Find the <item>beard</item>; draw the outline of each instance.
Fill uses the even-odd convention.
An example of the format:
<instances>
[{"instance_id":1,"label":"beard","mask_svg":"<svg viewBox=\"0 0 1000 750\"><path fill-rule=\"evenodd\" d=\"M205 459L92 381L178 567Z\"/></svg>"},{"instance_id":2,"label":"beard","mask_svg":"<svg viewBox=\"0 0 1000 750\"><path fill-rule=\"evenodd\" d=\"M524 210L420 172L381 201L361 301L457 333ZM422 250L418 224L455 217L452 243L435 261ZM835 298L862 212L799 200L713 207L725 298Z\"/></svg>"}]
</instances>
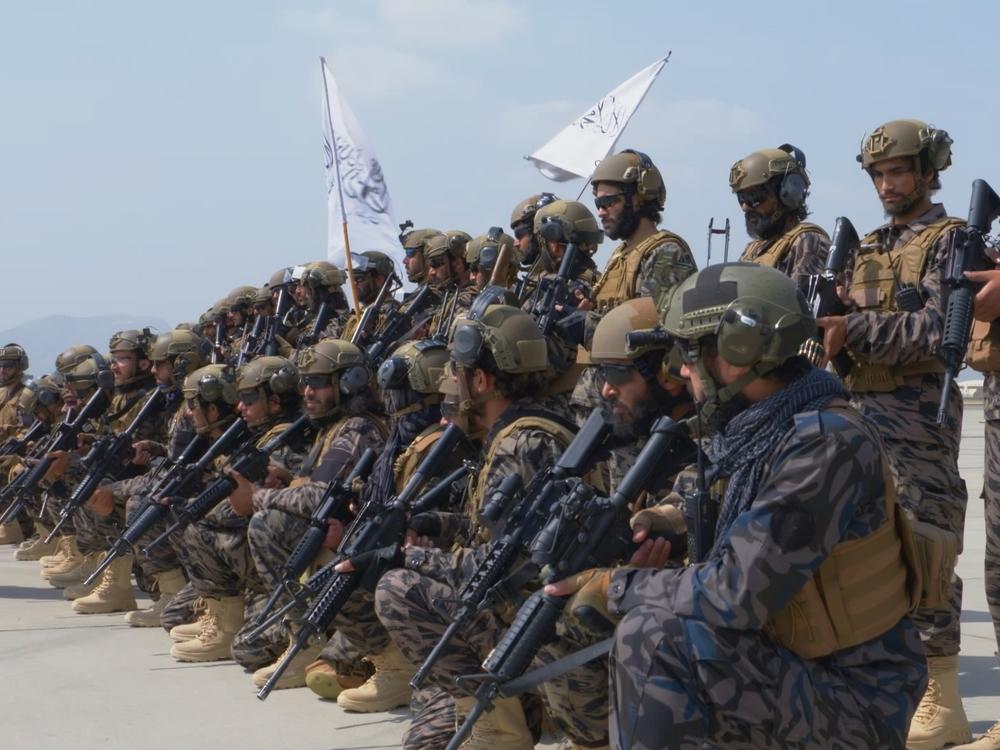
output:
<instances>
[{"instance_id":1,"label":"beard","mask_svg":"<svg viewBox=\"0 0 1000 750\"><path fill-rule=\"evenodd\" d=\"M911 193L897 198L895 203L891 204L887 204L884 198L882 202L885 215L889 217L894 217L907 214L924 199L927 193L926 185L921 181Z\"/></svg>"},{"instance_id":2,"label":"beard","mask_svg":"<svg viewBox=\"0 0 1000 750\"><path fill-rule=\"evenodd\" d=\"M612 429L612 435L619 444L624 445L648 437L652 426L659 417L670 415L676 405L683 400L688 399L686 395L678 397L671 396L657 385L650 388L649 397L644 399L634 408L629 407L616 398L602 401L600 405L603 417Z\"/></svg>"},{"instance_id":3,"label":"beard","mask_svg":"<svg viewBox=\"0 0 1000 750\"><path fill-rule=\"evenodd\" d=\"M612 218L609 216L602 220L602 226L607 237L613 240L623 240L632 235L638 226L639 218L627 201L621 213L617 219Z\"/></svg>"},{"instance_id":4,"label":"beard","mask_svg":"<svg viewBox=\"0 0 1000 750\"><path fill-rule=\"evenodd\" d=\"M751 237L758 240L768 240L778 235L783 228L784 224L784 215L781 211L777 211L773 214L769 216L765 216L754 210L749 210L744 215L746 230Z\"/></svg>"}]
</instances>

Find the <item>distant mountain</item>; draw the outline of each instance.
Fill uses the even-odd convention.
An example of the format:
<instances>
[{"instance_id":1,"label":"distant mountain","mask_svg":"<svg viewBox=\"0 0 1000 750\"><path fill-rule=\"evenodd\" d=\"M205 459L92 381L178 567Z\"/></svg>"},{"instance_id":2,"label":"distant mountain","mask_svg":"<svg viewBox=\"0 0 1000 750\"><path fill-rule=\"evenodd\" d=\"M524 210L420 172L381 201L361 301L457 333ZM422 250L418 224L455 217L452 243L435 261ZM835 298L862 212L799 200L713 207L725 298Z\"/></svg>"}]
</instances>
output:
<instances>
[{"instance_id":1,"label":"distant mountain","mask_svg":"<svg viewBox=\"0 0 1000 750\"><path fill-rule=\"evenodd\" d=\"M85 317L53 316L32 320L15 327L0 331L0 345L12 342L20 344L28 351L32 374L39 375L53 370L55 357L70 346L78 344L90 344L105 353L111 335L120 330L149 328L157 333L169 330L173 327L165 321L156 317L128 315L122 314Z\"/></svg>"}]
</instances>

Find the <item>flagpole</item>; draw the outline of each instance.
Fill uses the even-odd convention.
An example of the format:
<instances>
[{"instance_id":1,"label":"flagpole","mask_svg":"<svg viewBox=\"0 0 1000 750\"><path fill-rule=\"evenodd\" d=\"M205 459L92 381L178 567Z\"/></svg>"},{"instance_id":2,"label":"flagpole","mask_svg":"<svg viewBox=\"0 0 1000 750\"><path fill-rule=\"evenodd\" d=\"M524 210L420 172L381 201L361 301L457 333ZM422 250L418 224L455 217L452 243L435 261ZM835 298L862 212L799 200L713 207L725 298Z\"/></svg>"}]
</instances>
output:
<instances>
[{"instance_id":1,"label":"flagpole","mask_svg":"<svg viewBox=\"0 0 1000 750\"><path fill-rule=\"evenodd\" d=\"M325 58L321 56L321 69L326 105L326 111L331 137L331 147L334 164L340 205L342 217L342 229L345 247L345 254L348 277L351 289L354 309L356 317L360 320L361 312L355 280L353 273L353 265L349 241L348 225L337 152L336 135L333 127L326 71L327 73Z\"/></svg>"}]
</instances>

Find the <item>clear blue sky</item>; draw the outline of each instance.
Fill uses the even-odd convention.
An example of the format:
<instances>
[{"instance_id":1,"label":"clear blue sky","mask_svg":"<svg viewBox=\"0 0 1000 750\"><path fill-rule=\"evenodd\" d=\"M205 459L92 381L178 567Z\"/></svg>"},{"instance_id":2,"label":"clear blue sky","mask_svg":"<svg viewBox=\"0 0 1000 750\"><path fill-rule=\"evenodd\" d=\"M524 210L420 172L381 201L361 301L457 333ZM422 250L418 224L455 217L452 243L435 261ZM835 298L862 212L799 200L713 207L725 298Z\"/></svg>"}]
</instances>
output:
<instances>
[{"instance_id":1,"label":"clear blue sky","mask_svg":"<svg viewBox=\"0 0 1000 750\"><path fill-rule=\"evenodd\" d=\"M175 322L192 318L239 283L260 284L278 267L324 256L326 215L320 123L319 55L325 55L380 157L399 220L478 233L509 220L510 208L522 197L545 188L575 198L583 182L550 184L523 159L603 94L670 49L674 55L618 144L646 151L663 171L669 189L665 225L687 237L702 258L708 217L734 220L736 249L747 239L726 182L731 163L756 148L791 142L806 151L813 180L812 218L829 229L841 213L863 230L883 220L870 184L854 160L863 134L887 119L917 116L951 132L955 165L944 174L941 198L952 214L965 215L971 179L981 176L1000 188L997 33L1000 5L994 2L634 3L385 0L367 3L224 1L161 4L108 2L5 3L0 13L0 243L3 261L2 328L48 314L148 313Z\"/></svg>"}]
</instances>

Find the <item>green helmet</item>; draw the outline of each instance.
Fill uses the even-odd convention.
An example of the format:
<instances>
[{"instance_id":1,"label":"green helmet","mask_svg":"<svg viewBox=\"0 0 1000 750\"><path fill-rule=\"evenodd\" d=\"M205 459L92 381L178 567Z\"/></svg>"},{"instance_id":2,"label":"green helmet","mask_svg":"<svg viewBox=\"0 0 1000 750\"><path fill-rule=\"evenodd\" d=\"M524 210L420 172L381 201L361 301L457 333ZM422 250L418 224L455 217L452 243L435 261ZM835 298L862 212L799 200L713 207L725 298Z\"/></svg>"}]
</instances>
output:
<instances>
[{"instance_id":1,"label":"green helmet","mask_svg":"<svg viewBox=\"0 0 1000 750\"><path fill-rule=\"evenodd\" d=\"M0 362L10 362L16 368L22 372L28 369L29 365L29 359L25 349L18 344L14 343L10 343L0 347Z\"/></svg>"},{"instance_id":2,"label":"green helmet","mask_svg":"<svg viewBox=\"0 0 1000 750\"><path fill-rule=\"evenodd\" d=\"M449 360L449 351L444 343L436 339L423 339L425 340L407 342L395 350L392 355L383 362L378 371L378 381L380 389L399 389L406 386L420 394L431 395L439 393L438 387Z\"/></svg>"},{"instance_id":3,"label":"green helmet","mask_svg":"<svg viewBox=\"0 0 1000 750\"><path fill-rule=\"evenodd\" d=\"M353 269L355 273L366 273L370 272L384 277L388 277L395 272L395 265L391 257L385 253L379 251L369 250L358 254L352 253L352 259Z\"/></svg>"},{"instance_id":4,"label":"green helmet","mask_svg":"<svg viewBox=\"0 0 1000 750\"><path fill-rule=\"evenodd\" d=\"M160 335L155 340L149 350L149 359L154 362L159 362L176 357L178 366L182 357L185 374L188 374L208 363L211 356L213 345L208 339L191 330L178 328Z\"/></svg>"},{"instance_id":5,"label":"green helmet","mask_svg":"<svg viewBox=\"0 0 1000 750\"><path fill-rule=\"evenodd\" d=\"M535 213L541 207L558 199L553 193L540 193L529 196L516 204L511 215L510 228L515 229L517 225L525 223L529 226L533 226Z\"/></svg>"},{"instance_id":6,"label":"green helmet","mask_svg":"<svg viewBox=\"0 0 1000 750\"><path fill-rule=\"evenodd\" d=\"M638 347L633 347L629 340L629 334L640 331L648 331L657 327L659 322L656 307L651 297L639 297L627 301L612 309L600 319L594 331L591 348L588 354L590 362L595 364L610 361L634 360L656 350L665 351L671 347L668 337L654 338Z\"/></svg>"},{"instance_id":7,"label":"green helmet","mask_svg":"<svg viewBox=\"0 0 1000 750\"><path fill-rule=\"evenodd\" d=\"M231 406L237 402L238 397L232 371L228 365L220 364L211 364L194 371L185 378L182 390L184 398L190 400L197 398L209 403L223 402Z\"/></svg>"},{"instance_id":8,"label":"green helmet","mask_svg":"<svg viewBox=\"0 0 1000 750\"><path fill-rule=\"evenodd\" d=\"M591 183L594 189L599 182L621 183L626 191L634 191L638 196L641 203L654 203L659 211L664 209L666 197L666 189L660 172L646 154L628 148L621 152L608 156L597 165L591 177Z\"/></svg>"},{"instance_id":9,"label":"green helmet","mask_svg":"<svg viewBox=\"0 0 1000 750\"><path fill-rule=\"evenodd\" d=\"M802 343L816 333L815 321L798 286L786 275L772 268L746 263L729 263L709 267L689 277L676 287L668 299L661 298L659 309L663 328L677 340L695 341L707 336L716 336L719 355L734 366L751 367L754 378L763 375L797 354Z\"/></svg>"},{"instance_id":10,"label":"green helmet","mask_svg":"<svg viewBox=\"0 0 1000 750\"><path fill-rule=\"evenodd\" d=\"M64 375L73 370L76 366L89 359L94 355L98 354L97 349L89 345L74 345L56 356L55 364L56 370L60 373Z\"/></svg>"},{"instance_id":11,"label":"green helmet","mask_svg":"<svg viewBox=\"0 0 1000 750\"><path fill-rule=\"evenodd\" d=\"M896 120L881 125L864 138L861 145L861 153L856 157L866 171L874 164L883 160L900 157L918 157L923 151L927 152L927 166L939 172L951 165L951 146L953 141L946 131L935 128L919 120Z\"/></svg>"},{"instance_id":12,"label":"green helmet","mask_svg":"<svg viewBox=\"0 0 1000 750\"><path fill-rule=\"evenodd\" d=\"M464 258L466 246L471 236L460 230L447 230L440 234L429 237L422 248L425 259L446 255L455 258Z\"/></svg>"},{"instance_id":13,"label":"green helmet","mask_svg":"<svg viewBox=\"0 0 1000 750\"><path fill-rule=\"evenodd\" d=\"M303 265L299 279L305 286L314 289L324 287L331 290L338 290L347 282L347 276L343 271L327 261L315 261Z\"/></svg>"},{"instance_id":14,"label":"green helmet","mask_svg":"<svg viewBox=\"0 0 1000 750\"><path fill-rule=\"evenodd\" d=\"M137 356L141 358L148 356L154 337L149 328L145 328L141 330L131 329L117 332L110 337L109 346L109 352L120 351L130 351L137 352Z\"/></svg>"},{"instance_id":15,"label":"green helmet","mask_svg":"<svg viewBox=\"0 0 1000 750\"><path fill-rule=\"evenodd\" d=\"M240 367L236 374L236 388L241 391L266 386L273 394L285 394L297 391L299 383L299 371L288 359L278 356L261 356Z\"/></svg>"},{"instance_id":16,"label":"green helmet","mask_svg":"<svg viewBox=\"0 0 1000 750\"><path fill-rule=\"evenodd\" d=\"M519 374L548 371L549 361L546 341L535 320L529 313L508 305L491 305L479 320L461 319L457 321L452 341L451 359L458 365L471 368L480 365L483 353L488 350L500 371L510 374Z\"/></svg>"},{"instance_id":17,"label":"green helmet","mask_svg":"<svg viewBox=\"0 0 1000 750\"><path fill-rule=\"evenodd\" d=\"M534 231L537 236L555 242L576 244L581 252L592 255L604 238L604 233L591 211L583 204L576 201L557 200L544 206L537 211L534 218Z\"/></svg>"}]
</instances>

